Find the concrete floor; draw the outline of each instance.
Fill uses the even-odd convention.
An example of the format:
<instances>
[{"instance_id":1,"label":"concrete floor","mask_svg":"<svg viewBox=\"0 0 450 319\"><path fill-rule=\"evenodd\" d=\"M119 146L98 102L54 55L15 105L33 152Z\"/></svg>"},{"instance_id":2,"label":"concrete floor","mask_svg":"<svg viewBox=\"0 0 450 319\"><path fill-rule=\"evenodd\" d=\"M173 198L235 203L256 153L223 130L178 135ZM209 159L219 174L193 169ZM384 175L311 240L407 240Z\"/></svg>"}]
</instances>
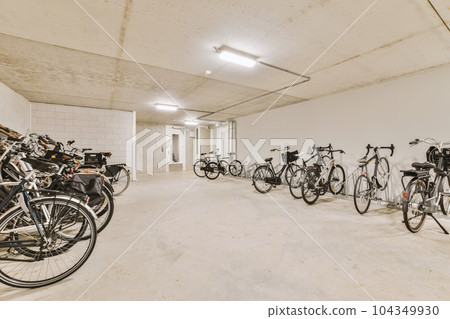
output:
<instances>
[{"instance_id":1,"label":"concrete floor","mask_svg":"<svg viewBox=\"0 0 450 319\"><path fill-rule=\"evenodd\" d=\"M174 172L142 177L130 187L124 195L117 198L115 215L110 225L100 234L93 255L81 269L66 280L48 287L31 290L17 289L1 285L0 300L278 300L373 300L450 300L449 245L450 239L429 218L420 233L413 235L404 228L400 211L384 209L374 204L366 215L361 216L355 211L352 201L333 198L322 198L313 206L308 206L301 200L294 200L286 188L278 188L271 191L270 196L257 193L249 180L220 177L215 181L197 180L192 172ZM443 224L450 228L450 221L443 218ZM180 198L178 197L192 184L191 188ZM281 210L274 199L287 211Z\"/></svg>"}]
</instances>

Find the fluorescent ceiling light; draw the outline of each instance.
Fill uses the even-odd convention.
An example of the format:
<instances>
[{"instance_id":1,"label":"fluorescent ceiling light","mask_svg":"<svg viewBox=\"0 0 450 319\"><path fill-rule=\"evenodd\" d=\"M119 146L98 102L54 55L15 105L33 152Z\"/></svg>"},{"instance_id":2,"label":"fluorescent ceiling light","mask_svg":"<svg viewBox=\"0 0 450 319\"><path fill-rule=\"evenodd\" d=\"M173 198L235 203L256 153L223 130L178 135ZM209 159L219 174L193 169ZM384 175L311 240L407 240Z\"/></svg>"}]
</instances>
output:
<instances>
[{"instance_id":1,"label":"fluorescent ceiling light","mask_svg":"<svg viewBox=\"0 0 450 319\"><path fill-rule=\"evenodd\" d=\"M160 103L156 104L155 105L158 110L171 111L176 111L178 108L179 107L175 105L163 104L158 104Z\"/></svg>"},{"instance_id":2,"label":"fluorescent ceiling light","mask_svg":"<svg viewBox=\"0 0 450 319\"><path fill-rule=\"evenodd\" d=\"M256 61L257 57L253 56L237 50L224 46L222 46L222 47L218 49L219 55L220 58L226 61L248 67L253 67L256 63Z\"/></svg>"},{"instance_id":3,"label":"fluorescent ceiling light","mask_svg":"<svg viewBox=\"0 0 450 319\"><path fill-rule=\"evenodd\" d=\"M192 121L189 120L184 122L185 124L186 125L191 125L189 126L198 125L198 122L194 121Z\"/></svg>"}]
</instances>

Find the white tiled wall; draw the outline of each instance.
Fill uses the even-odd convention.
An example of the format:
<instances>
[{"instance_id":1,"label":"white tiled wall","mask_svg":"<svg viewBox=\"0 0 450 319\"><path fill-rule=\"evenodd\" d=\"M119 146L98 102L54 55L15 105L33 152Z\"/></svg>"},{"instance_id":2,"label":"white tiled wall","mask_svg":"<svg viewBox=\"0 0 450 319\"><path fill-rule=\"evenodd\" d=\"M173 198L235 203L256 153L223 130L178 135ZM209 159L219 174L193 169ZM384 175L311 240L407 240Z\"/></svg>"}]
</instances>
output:
<instances>
[{"instance_id":1,"label":"white tiled wall","mask_svg":"<svg viewBox=\"0 0 450 319\"><path fill-rule=\"evenodd\" d=\"M24 134L30 127L30 102L26 99L2 83L0 81L0 124L1 124L20 133Z\"/></svg>"},{"instance_id":2,"label":"white tiled wall","mask_svg":"<svg viewBox=\"0 0 450 319\"><path fill-rule=\"evenodd\" d=\"M133 129L134 125L133 112L62 105L38 103L31 103L31 107L32 131L46 133L56 140L66 143L69 140L76 140L74 146L81 148L91 148L96 152L104 151L111 152L112 156L107 163L126 163L126 141L134 135Z\"/></svg>"}]
</instances>

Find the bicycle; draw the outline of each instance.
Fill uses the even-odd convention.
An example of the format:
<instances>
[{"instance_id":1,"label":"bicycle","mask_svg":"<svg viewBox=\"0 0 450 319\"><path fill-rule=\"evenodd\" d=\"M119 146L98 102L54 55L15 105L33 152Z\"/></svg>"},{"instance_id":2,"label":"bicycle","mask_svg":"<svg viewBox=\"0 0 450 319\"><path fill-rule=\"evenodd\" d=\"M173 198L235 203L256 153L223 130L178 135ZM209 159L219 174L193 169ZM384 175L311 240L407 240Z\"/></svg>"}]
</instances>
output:
<instances>
[{"instance_id":1,"label":"bicycle","mask_svg":"<svg viewBox=\"0 0 450 319\"><path fill-rule=\"evenodd\" d=\"M450 142L439 142L430 138L424 139L416 139L408 144L412 146L422 143L428 144L433 146L427 151L427 158L428 162L420 163L416 162L412 164L413 170L403 170L402 185L404 177L413 177L407 185L403 194L402 208L403 214L403 221L407 229L412 233L416 233L422 229L427 215L431 216L444 232L445 234L449 234L448 232L436 218L433 214L437 212L439 208L446 216L449 212L449 205L450 193L449 189L450 177L450 148L444 148L443 145L450 145ZM429 170L434 170L435 176L433 180Z\"/></svg>"},{"instance_id":2,"label":"bicycle","mask_svg":"<svg viewBox=\"0 0 450 319\"><path fill-rule=\"evenodd\" d=\"M6 182L0 183L1 186L15 186L0 203L0 212L2 212L0 219L0 282L14 287L25 288L33 288L45 286L61 280L69 276L81 267L90 256L96 243L97 233L94 219L96 218L95 214L84 202L72 196L62 195L56 192L45 191L49 195L41 196L41 190L26 188L30 185L34 187L35 171L33 170L18 182ZM33 159L23 159L42 172L54 173L58 169L57 165ZM5 212L4 209L11 203L19 203Z\"/></svg>"},{"instance_id":3,"label":"bicycle","mask_svg":"<svg viewBox=\"0 0 450 319\"><path fill-rule=\"evenodd\" d=\"M206 155L212 154L215 152L213 151L206 153L201 153L200 155L200 159L194 163L193 168L195 174L199 177L205 177L205 172L204 170L208 163L211 161L209 156Z\"/></svg>"},{"instance_id":4,"label":"bicycle","mask_svg":"<svg viewBox=\"0 0 450 319\"><path fill-rule=\"evenodd\" d=\"M358 160L359 166L361 169L361 174L357 179L354 186L354 194L353 194L355 209L361 214L365 214L368 210L372 200L382 200L378 193L386 189L390 175L390 168L388 160L384 157L380 157L379 152L380 149L387 149L391 150L390 156L393 156L395 147L392 143L391 146L374 147L369 144L366 147L367 151L364 157ZM368 164L373 161L375 161L374 172L372 177L369 177L368 170ZM375 154L370 159L366 159L372 148Z\"/></svg>"},{"instance_id":5,"label":"bicycle","mask_svg":"<svg viewBox=\"0 0 450 319\"><path fill-rule=\"evenodd\" d=\"M126 167L126 163L114 164L107 164L107 158L111 157L112 153L108 152L88 153L86 152L92 150L88 148L83 148L80 153L84 153L84 164L77 169L80 171L84 169L98 169L109 181L113 188L115 197L116 196L123 194L130 184L131 178L129 170ZM69 152L76 154L80 152L80 149L72 148ZM75 142L70 140L67 144L70 146Z\"/></svg>"},{"instance_id":6,"label":"bicycle","mask_svg":"<svg viewBox=\"0 0 450 319\"><path fill-rule=\"evenodd\" d=\"M310 205L314 204L318 199L320 195L324 195L328 189L332 194L337 195L341 193L344 187L345 179L345 173L343 168L340 164L335 164L334 153L338 152L342 154L346 153L342 150L333 150L330 144L328 147L312 147L316 151L316 155L318 159L317 163L311 166L305 167L305 175L301 184L301 191L303 200ZM324 163L321 152L326 151L331 155L331 160Z\"/></svg>"},{"instance_id":7,"label":"bicycle","mask_svg":"<svg viewBox=\"0 0 450 319\"><path fill-rule=\"evenodd\" d=\"M227 164L227 172L228 172L233 176L240 176L241 172L242 174L243 167L241 162L235 158L236 153L234 152L230 152L228 157L223 157L221 160L221 162L226 162L227 158L228 159L232 160L228 163Z\"/></svg>"},{"instance_id":8,"label":"bicycle","mask_svg":"<svg viewBox=\"0 0 450 319\"><path fill-rule=\"evenodd\" d=\"M27 171L33 170L27 159L37 159L57 165L58 169L56 173L50 174L43 172L36 172L35 177L35 184L47 190L59 191L76 196L81 194L85 195L89 195L88 205L95 213L98 218L95 219L97 233L100 233L108 224L111 220L114 212L113 189L104 175L88 173L73 173L77 160L77 156L62 152L41 150L43 152L36 152L36 140L32 133L15 140L11 139L0 140L0 144L3 153L0 156L0 168L5 175L2 181L13 181L18 182L25 176ZM7 193L6 185L3 187ZM17 163L12 166L12 162Z\"/></svg>"},{"instance_id":9,"label":"bicycle","mask_svg":"<svg viewBox=\"0 0 450 319\"><path fill-rule=\"evenodd\" d=\"M285 180L289 183L294 172L301 167L295 163L298 158L298 151L289 152L290 147L286 146L282 155L282 160L283 164L279 171L275 171L272 163L273 157L265 158L265 163L261 164L256 168L252 177L252 184L258 192L263 193L269 192L272 188L282 184L281 176L285 173ZM281 150L275 148L270 150L272 152L276 151L281 152Z\"/></svg>"},{"instance_id":10,"label":"bicycle","mask_svg":"<svg viewBox=\"0 0 450 319\"><path fill-rule=\"evenodd\" d=\"M311 157L307 160L302 159L302 166L298 170L294 172L289 183L289 189L292 196L297 199L301 199L303 197L302 195L301 186L303 182L306 171L307 163L313 159L319 156L316 154L311 154ZM331 160L331 157L327 155L321 155L321 159L317 158L316 164L320 164L320 159L324 165L328 164ZM322 149L332 150L332 147L330 143L329 146Z\"/></svg>"}]
</instances>

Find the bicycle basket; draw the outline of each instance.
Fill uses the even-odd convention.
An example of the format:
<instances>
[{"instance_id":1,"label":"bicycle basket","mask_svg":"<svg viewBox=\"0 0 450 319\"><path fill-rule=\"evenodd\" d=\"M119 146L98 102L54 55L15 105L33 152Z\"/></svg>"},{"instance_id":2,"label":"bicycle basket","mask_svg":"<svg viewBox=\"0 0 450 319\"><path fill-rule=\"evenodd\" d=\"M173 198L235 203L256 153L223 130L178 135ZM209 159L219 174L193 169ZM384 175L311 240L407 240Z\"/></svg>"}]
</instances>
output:
<instances>
[{"instance_id":1,"label":"bicycle basket","mask_svg":"<svg viewBox=\"0 0 450 319\"><path fill-rule=\"evenodd\" d=\"M103 155L104 154L98 153L85 153L85 160L84 158L85 164L100 165L104 165L106 164L106 160Z\"/></svg>"},{"instance_id":2,"label":"bicycle basket","mask_svg":"<svg viewBox=\"0 0 450 319\"><path fill-rule=\"evenodd\" d=\"M287 155L287 162L289 163L294 162L299 158L298 151L296 150L297 151L289 152L288 150Z\"/></svg>"}]
</instances>

